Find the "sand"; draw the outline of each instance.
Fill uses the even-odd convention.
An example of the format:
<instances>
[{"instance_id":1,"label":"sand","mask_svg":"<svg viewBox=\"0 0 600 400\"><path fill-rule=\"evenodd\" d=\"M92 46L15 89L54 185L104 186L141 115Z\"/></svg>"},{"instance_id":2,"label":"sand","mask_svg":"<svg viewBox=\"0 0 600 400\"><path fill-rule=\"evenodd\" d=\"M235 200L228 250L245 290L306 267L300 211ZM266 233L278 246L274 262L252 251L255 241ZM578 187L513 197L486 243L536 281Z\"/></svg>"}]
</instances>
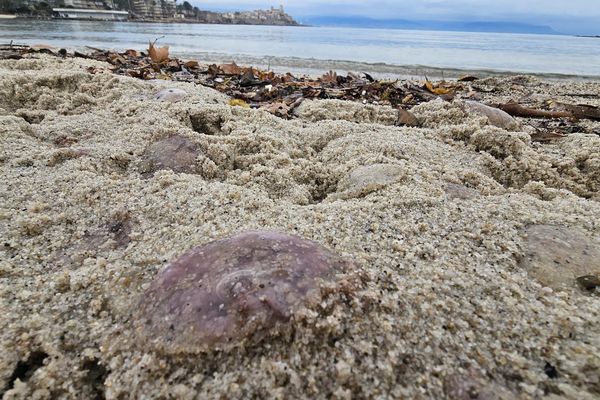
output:
<instances>
[{"instance_id":1,"label":"sand","mask_svg":"<svg viewBox=\"0 0 600 400\"><path fill-rule=\"evenodd\" d=\"M574 274L600 272L595 254L600 238L600 135L576 133L550 144L532 143L525 121L510 131L490 125L484 116L465 113L459 104L433 100L412 110L423 124L420 128L394 127L389 108L334 101L303 104L297 119L286 121L264 112L229 106L225 95L187 83L147 82L106 74L89 74L85 68L105 66L93 61L34 56L20 61L0 61L0 310L0 389L5 399L172 398L184 399L327 398L591 399L600 397L600 300L598 289L587 291L576 284ZM274 229L313 240L354 262L365 278L352 295L336 297L289 321L291 335L275 335L256 345L228 350L172 355L138 343L131 324L145 290L165 264L195 246L252 229ZM526 96L548 96L561 101L600 105L600 98L578 98L575 94L600 94L600 82L544 82L528 77L493 78L480 82L491 91L484 100L504 100ZM173 134L190 140L199 154L188 172L148 171L147 148ZM558 228L561 246L534 238L540 224ZM179 88L189 95L178 103L153 99L164 88ZM557 280L544 281L544 262L555 257ZM586 122L591 130L600 131L600 123ZM573 249L572 256L554 253Z\"/></svg>"}]
</instances>

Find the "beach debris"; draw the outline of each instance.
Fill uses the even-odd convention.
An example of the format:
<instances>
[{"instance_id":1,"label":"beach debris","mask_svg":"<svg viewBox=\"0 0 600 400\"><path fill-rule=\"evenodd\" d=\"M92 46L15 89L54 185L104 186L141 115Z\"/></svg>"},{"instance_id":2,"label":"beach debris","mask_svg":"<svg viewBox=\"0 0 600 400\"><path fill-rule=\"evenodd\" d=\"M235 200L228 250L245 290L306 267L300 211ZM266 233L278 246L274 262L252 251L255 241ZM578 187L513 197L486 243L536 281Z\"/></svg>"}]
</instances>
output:
<instances>
[{"instance_id":1,"label":"beach debris","mask_svg":"<svg viewBox=\"0 0 600 400\"><path fill-rule=\"evenodd\" d=\"M143 55L142 53L136 50L132 49L129 49L125 51L124 54L125 55L129 57L136 58L142 57Z\"/></svg>"},{"instance_id":2,"label":"beach debris","mask_svg":"<svg viewBox=\"0 0 600 400\"><path fill-rule=\"evenodd\" d=\"M475 76L471 75L464 75L457 79L458 82L472 82L478 80L479 80L479 78Z\"/></svg>"},{"instance_id":3,"label":"beach debris","mask_svg":"<svg viewBox=\"0 0 600 400\"><path fill-rule=\"evenodd\" d=\"M596 289L598 287L600 287L600 275L586 275L577 278L577 281L582 288L588 291L592 291Z\"/></svg>"},{"instance_id":4,"label":"beach debris","mask_svg":"<svg viewBox=\"0 0 600 400\"><path fill-rule=\"evenodd\" d=\"M574 118L581 119L600 120L600 108L595 106L587 105L574 105L553 101L548 101L548 106L554 110L559 111L568 112L572 114Z\"/></svg>"},{"instance_id":5,"label":"beach debris","mask_svg":"<svg viewBox=\"0 0 600 400\"><path fill-rule=\"evenodd\" d=\"M236 107L234 106L245 108L250 108L250 106L246 101L239 99L232 99L229 101L229 105Z\"/></svg>"},{"instance_id":6,"label":"beach debris","mask_svg":"<svg viewBox=\"0 0 600 400\"><path fill-rule=\"evenodd\" d=\"M183 173L192 174L197 172L196 164L196 160L200 153L199 146L189 139L180 135L174 135L151 144L145 151L143 155L143 160L139 168L140 173L147 175L153 175L157 170L167 169L177 173Z\"/></svg>"},{"instance_id":7,"label":"beach debris","mask_svg":"<svg viewBox=\"0 0 600 400\"><path fill-rule=\"evenodd\" d=\"M55 266L66 264L75 268L79 267L86 258L95 256L103 251L117 250L126 248L131 241L131 234L134 225L134 221L128 210L122 209L115 212L107 222L86 233L82 238L76 240L59 250L54 254Z\"/></svg>"},{"instance_id":8,"label":"beach debris","mask_svg":"<svg viewBox=\"0 0 600 400\"><path fill-rule=\"evenodd\" d=\"M475 114L486 117L489 124L506 130L515 130L519 128L519 124L511 115L500 109L488 106L482 103L474 101L464 101L459 104L464 111L469 114Z\"/></svg>"},{"instance_id":9,"label":"beach debris","mask_svg":"<svg viewBox=\"0 0 600 400\"><path fill-rule=\"evenodd\" d=\"M547 376L552 379L556 379L558 376L558 372L555 366L554 366L548 362L546 362L544 367L544 371Z\"/></svg>"},{"instance_id":10,"label":"beach debris","mask_svg":"<svg viewBox=\"0 0 600 400\"><path fill-rule=\"evenodd\" d=\"M119 64L124 64L126 63L126 59L122 56L116 53L112 53L109 57L111 61L112 64L121 65Z\"/></svg>"},{"instance_id":11,"label":"beach debris","mask_svg":"<svg viewBox=\"0 0 600 400\"><path fill-rule=\"evenodd\" d=\"M558 140L567 137L567 135L562 133L546 131L539 131L530 135L533 142L534 141L535 142L546 143Z\"/></svg>"},{"instance_id":12,"label":"beach debris","mask_svg":"<svg viewBox=\"0 0 600 400\"><path fill-rule=\"evenodd\" d=\"M188 69L196 69L200 68L200 64L197 62L199 61L191 60L184 63L184 67Z\"/></svg>"},{"instance_id":13,"label":"beach debris","mask_svg":"<svg viewBox=\"0 0 600 400\"><path fill-rule=\"evenodd\" d=\"M184 99L189 95L184 90L176 88L165 88L156 93L154 99L165 102L177 102Z\"/></svg>"},{"instance_id":14,"label":"beach debris","mask_svg":"<svg viewBox=\"0 0 600 400\"><path fill-rule=\"evenodd\" d=\"M290 73L281 74L252 67L245 67L232 63L206 65L194 60L183 60L168 57L168 49L156 47L156 40L150 43L147 53L131 49L121 52L99 49L87 46L91 53L87 54L77 53L61 55L67 57L79 56L112 64L110 68L94 66L87 69L90 74L109 72L145 80L167 80L191 82L218 90L236 100L244 101L250 108L264 110L284 119L298 118L294 110L305 100L337 99L375 105L390 106L395 109L409 111L414 106L440 98L451 102L456 96L464 100L481 101L489 94L497 92L498 88L490 88L475 76L464 76L455 81L432 81L427 78L419 83L402 80L378 80L366 73L348 73L344 76L337 71L330 71L317 78L304 75L296 76ZM510 115L528 119L519 123L533 126L537 132L532 138L540 143L547 143L569 134L578 132L600 134L588 125L577 123L582 119L600 120L600 109L592 105L566 103L533 93L514 101L494 106ZM24 54L41 52L61 56L56 49L14 45L0 46L0 59L10 58L17 59ZM399 110L398 125L415 126L414 120L404 120L408 115ZM590 93L569 93L562 96L579 97L599 97ZM508 123L499 122L492 116L491 124L507 129ZM489 113L480 109L481 114Z\"/></svg>"},{"instance_id":15,"label":"beach debris","mask_svg":"<svg viewBox=\"0 0 600 400\"><path fill-rule=\"evenodd\" d=\"M244 70L238 66L235 62L229 64L213 65L209 66L209 72L216 76L217 75L225 75L238 76L242 74Z\"/></svg>"},{"instance_id":16,"label":"beach debris","mask_svg":"<svg viewBox=\"0 0 600 400\"><path fill-rule=\"evenodd\" d=\"M574 118L573 113L566 111L552 111L536 109L525 107L515 102L509 102L504 104L500 104L496 107L504 111L512 116L527 118L547 118L551 119L562 118Z\"/></svg>"},{"instance_id":17,"label":"beach debris","mask_svg":"<svg viewBox=\"0 0 600 400\"><path fill-rule=\"evenodd\" d=\"M9 60L21 60L23 57L23 55L18 52L6 52L6 51L2 53L0 59Z\"/></svg>"},{"instance_id":18,"label":"beach debris","mask_svg":"<svg viewBox=\"0 0 600 400\"><path fill-rule=\"evenodd\" d=\"M398 165L390 164L375 164L371 165L358 167L353 170L338 183L338 191L330 196L332 200L342 199L346 200L350 199L363 197L378 190L382 189L391 184L398 182L404 177L406 173L405 169Z\"/></svg>"},{"instance_id":19,"label":"beach debris","mask_svg":"<svg viewBox=\"0 0 600 400\"><path fill-rule=\"evenodd\" d=\"M216 89L235 99L243 100L252 108L261 108L282 118L293 118L295 108L305 99L335 99L359 101L366 104L386 105L405 109L439 97L439 95L431 92L425 87L407 82L375 80L371 75L348 73L345 77L334 71L331 71L316 79L305 76L295 76L290 73L277 74L272 71L263 71L254 67L241 67L234 62L225 64L203 66L196 61L183 61L171 57L159 63L142 52L128 51L120 53L95 49L89 57L101 61L105 61L113 65L110 72L146 80L157 79L185 80ZM439 84L430 82L431 88L437 93L445 93L441 98L452 99L454 91L463 89L462 84L446 82ZM92 69L89 73L99 73L98 69Z\"/></svg>"},{"instance_id":20,"label":"beach debris","mask_svg":"<svg viewBox=\"0 0 600 400\"><path fill-rule=\"evenodd\" d=\"M546 143L562 139L573 133L596 133L591 129L587 128L585 124L581 124L575 119L530 119L523 123L535 128L535 132L531 134L532 140L541 143Z\"/></svg>"},{"instance_id":21,"label":"beach debris","mask_svg":"<svg viewBox=\"0 0 600 400\"><path fill-rule=\"evenodd\" d=\"M532 140L542 143L548 143L563 138L569 134L579 132L596 133L585 128L585 125L578 124L577 121L584 119L595 120L600 120L600 108L589 105L575 105L544 99L542 103L538 102L536 108L525 106L513 101L496 106L511 115L523 118L531 118L528 124L534 127L537 132L532 135Z\"/></svg>"},{"instance_id":22,"label":"beach debris","mask_svg":"<svg viewBox=\"0 0 600 400\"><path fill-rule=\"evenodd\" d=\"M521 262L522 266L543 285L556 289L561 289L573 286L578 277L600 275L600 242L594 239L580 229L561 226L543 225L533 225L525 229L526 238L525 255Z\"/></svg>"},{"instance_id":23,"label":"beach debris","mask_svg":"<svg viewBox=\"0 0 600 400\"><path fill-rule=\"evenodd\" d=\"M142 340L156 346L169 353L200 352L253 344L262 339L286 331L295 312L302 308L314 306L321 302L321 284L336 284L338 275L348 270L349 262L339 257L315 242L276 231L250 231L196 247L170 263L158 275L141 297L136 315L135 327Z\"/></svg>"},{"instance_id":24,"label":"beach debris","mask_svg":"<svg viewBox=\"0 0 600 400\"><path fill-rule=\"evenodd\" d=\"M512 400L517 397L515 393L510 390L505 386L491 380L476 369L471 367L466 372L450 374L445 377L443 381L443 385L444 391L448 398L454 400Z\"/></svg>"},{"instance_id":25,"label":"beach debris","mask_svg":"<svg viewBox=\"0 0 600 400\"><path fill-rule=\"evenodd\" d=\"M479 196L479 192L477 190L473 189L461 184L448 183L445 187L444 190L448 199L470 200Z\"/></svg>"},{"instance_id":26,"label":"beach debris","mask_svg":"<svg viewBox=\"0 0 600 400\"><path fill-rule=\"evenodd\" d=\"M455 84L444 81L433 83L426 79L424 86L425 89L432 93L440 96L449 95L453 96L456 89L457 88Z\"/></svg>"},{"instance_id":27,"label":"beach debris","mask_svg":"<svg viewBox=\"0 0 600 400\"><path fill-rule=\"evenodd\" d=\"M337 72L331 70L325 74L320 78L321 82L325 83L336 84L338 83L338 77Z\"/></svg>"},{"instance_id":28,"label":"beach debris","mask_svg":"<svg viewBox=\"0 0 600 400\"><path fill-rule=\"evenodd\" d=\"M132 222L130 217L127 212L121 212L116 215L113 219L107 226L108 231L110 236L114 241L117 248L127 247L131 240L129 235L131 234L132 228Z\"/></svg>"},{"instance_id":29,"label":"beach debris","mask_svg":"<svg viewBox=\"0 0 600 400\"><path fill-rule=\"evenodd\" d=\"M55 138L53 142L56 146L61 147L69 147L74 144L78 143L79 139L75 137L67 135L61 135L56 138Z\"/></svg>"},{"instance_id":30,"label":"beach debris","mask_svg":"<svg viewBox=\"0 0 600 400\"><path fill-rule=\"evenodd\" d=\"M49 52L53 54L54 54L58 53L58 49L54 46L46 44L40 43L36 44L31 45L31 49L38 52Z\"/></svg>"},{"instance_id":31,"label":"beach debris","mask_svg":"<svg viewBox=\"0 0 600 400\"><path fill-rule=\"evenodd\" d=\"M184 66L181 66L181 71L172 73L172 78L177 81L181 81L190 82L194 80L195 76L188 71Z\"/></svg>"},{"instance_id":32,"label":"beach debris","mask_svg":"<svg viewBox=\"0 0 600 400\"><path fill-rule=\"evenodd\" d=\"M149 42L148 53L151 60L156 63L163 63L169 59L169 46L157 47L155 45L158 39L153 42Z\"/></svg>"},{"instance_id":33,"label":"beach debris","mask_svg":"<svg viewBox=\"0 0 600 400\"><path fill-rule=\"evenodd\" d=\"M418 120L414 114L412 112L399 108L398 111L398 119L396 123L396 125L405 126L416 127L420 125Z\"/></svg>"},{"instance_id":34,"label":"beach debris","mask_svg":"<svg viewBox=\"0 0 600 400\"><path fill-rule=\"evenodd\" d=\"M261 107L261 109L263 109L274 115L278 116L282 118L288 118L290 113L291 107L289 106L284 102L276 102L278 103L274 103Z\"/></svg>"}]
</instances>

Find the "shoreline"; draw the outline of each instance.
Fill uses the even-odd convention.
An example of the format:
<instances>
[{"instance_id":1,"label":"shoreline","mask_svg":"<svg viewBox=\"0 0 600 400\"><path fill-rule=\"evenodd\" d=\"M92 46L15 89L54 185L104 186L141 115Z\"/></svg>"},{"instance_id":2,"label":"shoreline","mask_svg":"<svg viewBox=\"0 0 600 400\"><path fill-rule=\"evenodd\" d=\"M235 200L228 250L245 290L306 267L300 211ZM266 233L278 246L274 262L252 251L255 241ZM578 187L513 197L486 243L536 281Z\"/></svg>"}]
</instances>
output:
<instances>
[{"instance_id":1,"label":"shoreline","mask_svg":"<svg viewBox=\"0 0 600 400\"><path fill-rule=\"evenodd\" d=\"M187 24L210 25L218 25L255 26L271 26L278 27L276 26L297 27L310 27L310 25L296 24L261 24L239 23L231 23L201 22L190 20L172 18L174 19L129 19L121 21L116 21L108 19L71 18L44 17L44 16L37 17L33 16L20 16L10 14L12 15L6 15L12 17L7 19L30 20L59 21L77 21L100 22L138 23L145 23L152 24L150 23L163 24Z\"/></svg>"},{"instance_id":2,"label":"shoreline","mask_svg":"<svg viewBox=\"0 0 600 400\"><path fill-rule=\"evenodd\" d=\"M398 65L374 62L373 63L345 60L332 60L308 58L267 56L256 56L235 54L213 53L201 53L194 55L182 53L182 58L191 59L195 56L208 63L215 62L230 62L234 61L240 64L261 67L269 66L276 72L306 73L311 76L320 75L329 70L333 70L339 73L356 72L366 72L382 79L423 79L425 76L436 79L450 78L455 79L465 75L475 75L482 78L491 77L528 75L547 80L577 80L595 82L600 81L600 75L583 75L522 71L508 71L488 69L466 68L449 68L421 65Z\"/></svg>"},{"instance_id":3,"label":"shoreline","mask_svg":"<svg viewBox=\"0 0 600 400\"><path fill-rule=\"evenodd\" d=\"M399 65L377 62L365 62L346 60L333 60L309 58L269 56L261 56L207 52L174 52L172 54L185 60L193 60L205 63L225 63L234 62L280 73L290 72L298 75L319 76L328 71L333 71L344 74L348 72L361 73L368 73L379 79L399 79L418 80L427 77L431 79L456 79L466 75L473 75L481 78L492 77L527 75L550 81L565 81L572 80L586 82L600 82L600 75L591 75L522 71L509 71L489 69L467 68L450 68L422 65ZM89 46L72 46L66 48L67 50L84 52L89 50ZM13 43L14 46L31 46L33 43L25 44ZM0 46L9 46L9 43L0 43ZM128 50L123 48L118 51Z\"/></svg>"}]
</instances>

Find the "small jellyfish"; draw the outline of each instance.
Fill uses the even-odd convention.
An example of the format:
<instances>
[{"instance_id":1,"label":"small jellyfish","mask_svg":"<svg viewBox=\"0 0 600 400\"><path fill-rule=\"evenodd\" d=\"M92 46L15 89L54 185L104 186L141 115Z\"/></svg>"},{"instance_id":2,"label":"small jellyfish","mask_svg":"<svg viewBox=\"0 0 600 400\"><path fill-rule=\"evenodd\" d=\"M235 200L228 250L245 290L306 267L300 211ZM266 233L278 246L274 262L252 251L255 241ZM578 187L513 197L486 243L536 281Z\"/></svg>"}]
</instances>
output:
<instances>
[{"instance_id":1,"label":"small jellyfish","mask_svg":"<svg viewBox=\"0 0 600 400\"><path fill-rule=\"evenodd\" d=\"M390 164L373 164L375 165L360 166L351 171L348 175L341 180L338 185L338 192L333 194L331 197L332 200L342 199L347 200L366 196L371 193L384 188L389 185L396 183L402 180L406 174L405 169L398 165Z\"/></svg>"},{"instance_id":2,"label":"small jellyfish","mask_svg":"<svg viewBox=\"0 0 600 400\"><path fill-rule=\"evenodd\" d=\"M461 184L448 183L444 188L444 190L448 199L452 200L456 199L461 200L470 200L476 198L479 194L478 190L473 189Z\"/></svg>"},{"instance_id":3,"label":"small jellyfish","mask_svg":"<svg viewBox=\"0 0 600 400\"><path fill-rule=\"evenodd\" d=\"M487 118L488 124L510 131L517 130L519 127L519 123L510 115L503 110L485 105L485 104L474 101L466 101L460 104L460 105L465 112L470 115L482 116Z\"/></svg>"},{"instance_id":4,"label":"small jellyfish","mask_svg":"<svg viewBox=\"0 0 600 400\"><path fill-rule=\"evenodd\" d=\"M174 353L204 351L212 349L226 349L252 341L256 341L277 333L288 324L294 312L300 308L317 304L321 299L321 284L325 282L335 282L337 277L349 270L349 262L334 254L315 242L273 231L251 231L196 247L166 266L141 297L135 321L136 330L144 343L150 342L164 351Z\"/></svg>"},{"instance_id":5,"label":"small jellyfish","mask_svg":"<svg viewBox=\"0 0 600 400\"><path fill-rule=\"evenodd\" d=\"M571 228L563 226L539 225L532 225L525 230L527 237L525 244L526 252L525 257L521 260L521 264L529 274L535 278L543 285L557 290L575 286L578 278L589 276L600 276L600 242L584 231L578 228Z\"/></svg>"},{"instance_id":6,"label":"small jellyfish","mask_svg":"<svg viewBox=\"0 0 600 400\"><path fill-rule=\"evenodd\" d=\"M150 145L143 154L143 161L140 167L140 172L147 175L163 169L169 169L176 173L186 173L191 174L196 172L196 160L200 153L199 146L187 138L180 135L175 135L170 137L160 140Z\"/></svg>"},{"instance_id":7,"label":"small jellyfish","mask_svg":"<svg viewBox=\"0 0 600 400\"><path fill-rule=\"evenodd\" d=\"M159 101L166 102L178 102L186 98L188 95L186 91L176 88L167 88L161 90L155 94L154 98Z\"/></svg>"}]
</instances>

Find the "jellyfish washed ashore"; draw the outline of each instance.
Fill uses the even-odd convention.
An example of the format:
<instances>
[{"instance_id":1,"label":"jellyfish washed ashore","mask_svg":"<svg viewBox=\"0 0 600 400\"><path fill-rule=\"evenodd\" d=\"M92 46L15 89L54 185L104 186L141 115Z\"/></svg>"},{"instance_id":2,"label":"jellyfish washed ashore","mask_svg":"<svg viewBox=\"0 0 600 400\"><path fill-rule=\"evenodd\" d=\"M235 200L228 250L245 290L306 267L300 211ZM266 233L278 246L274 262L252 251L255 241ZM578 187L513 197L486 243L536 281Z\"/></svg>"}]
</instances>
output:
<instances>
[{"instance_id":1,"label":"jellyfish washed ashore","mask_svg":"<svg viewBox=\"0 0 600 400\"><path fill-rule=\"evenodd\" d=\"M316 305L320 300L321 284L335 282L338 276L349 270L350 263L314 242L275 231L251 231L196 247L166 266L142 296L135 321L138 334L143 341L168 352L192 352L216 349L226 349L275 335L288 324L294 312L302 308Z\"/></svg>"}]
</instances>

